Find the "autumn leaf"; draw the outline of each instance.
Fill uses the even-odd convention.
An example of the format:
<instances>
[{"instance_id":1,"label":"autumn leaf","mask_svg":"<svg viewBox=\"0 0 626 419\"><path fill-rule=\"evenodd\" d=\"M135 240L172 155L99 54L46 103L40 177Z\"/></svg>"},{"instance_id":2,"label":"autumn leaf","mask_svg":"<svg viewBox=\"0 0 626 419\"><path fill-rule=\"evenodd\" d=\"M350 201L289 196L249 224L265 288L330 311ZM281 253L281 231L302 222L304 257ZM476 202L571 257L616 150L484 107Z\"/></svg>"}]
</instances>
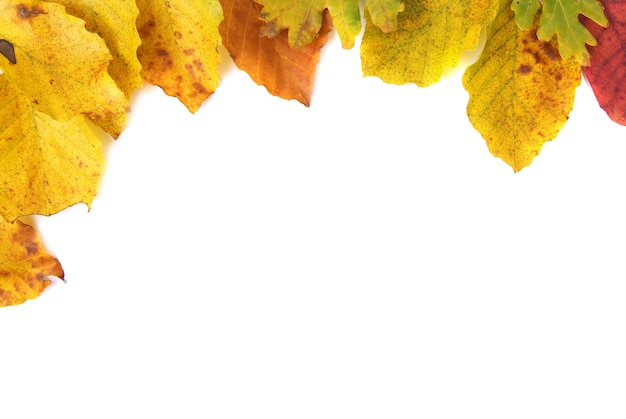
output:
<instances>
[{"instance_id":1,"label":"autumn leaf","mask_svg":"<svg viewBox=\"0 0 626 419\"><path fill-rule=\"evenodd\" d=\"M343 48L350 49L354 44L354 39L361 31L361 18L358 0L256 0L256 2L264 6L259 16L266 24L261 31L261 35L273 38L284 30L288 30L288 43L294 48L301 48L312 43L322 26L322 16L325 9L330 12L332 23L336 29L341 40ZM366 0L365 5L372 15L373 21L382 31L389 32L395 30L397 25L397 15L405 8L401 0Z\"/></svg>"},{"instance_id":2,"label":"autumn leaf","mask_svg":"<svg viewBox=\"0 0 626 419\"><path fill-rule=\"evenodd\" d=\"M84 20L89 31L94 32L103 38L113 58L108 67L108 73L124 93L129 100L135 90L142 86L143 81L140 75L141 66L137 57L137 50L141 42L136 27L136 22L139 11L134 0L56 0L56 2L65 5L67 12ZM116 139L127 125L127 115L125 111L118 114L94 121Z\"/></svg>"},{"instance_id":3,"label":"autumn leaf","mask_svg":"<svg viewBox=\"0 0 626 419\"><path fill-rule=\"evenodd\" d=\"M37 297L50 283L49 276L53 276L63 279L65 274L58 260L46 253L42 248L41 241L36 232L32 227L21 222L9 223L0 218L0 307L20 304L27 300Z\"/></svg>"},{"instance_id":4,"label":"autumn leaf","mask_svg":"<svg viewBox=\"0 0 626 419\"><path fill-rule=\"evenodd\" d=\"M496 19L487 27L487 41L479 60L467 69L462 81L470 96L467 111L470 121L485 139L492 154L501 158L516 171L530 164L545 142L554 138L565 123L572 108L575 91L580 82L580 66L574 58L563 60L558 53L556 39L549 42L538 40L534 30L521 30L515 22L513 13L507 0L502 0Z\"/></svg>"},{"instance_id":5,"label":"autumn leaf","mask_svg":"<svg viewBox=\"0 0 626 419\"><path fill-rule=\"evenodd\" d=\"M597 41L579 20L579 15L585 16L599 24L606 27L608 22L603 10L602 4L596 0L513 0L511 7L515 12L515 20L521 29L530 29L534 24L536 14L540 8L542 9L536 33L540 40L549 41L556 35L558 39L558 50L563 58L575 57L581 64L586 65L589 61L589 55L585 45L595 45Z\"/></svg>"},{"instance_id":6,"label":"autumn leaf","mask_svg":"<svg viewBox=\"0 0 626 419\"><path fill-rule=\"evenodd\" d=\"M610 23L609 27L605 29L598 26L587 20L587 27L597 39L597 46L591 49L591 58L590 65L583 68L584 73L591 86L600 105L612 120L622 125L626 125L626 1L605 0L604 3L606 15Z\"/></svg>"},{"instance_id":7,"label":"autumn leaf","mask_svg":"<svg viewBox=\"0 0 626 419\"><path fill-rule=\"evenodd\" d=\"M383 32L387 33L396 31L398 26L397 19L399 13L405 10L405 5L402 1L396 0L366 0L366 8L369 13L371 21Z\"/></svg>"},{"instance_id":8,"label":"autumn leaf","mask_svg":"<svg viewBox=\"0 0 626 419\"><path fill-rule=\"evenodd\" d=\"M15 53L15 64L0 57L0 68L9 85L23 92L30 100L36 110L47 114L56 120L67 120L79 114L84 114L95 120L126 111L128 107L128 99L106 72L111 56L103 40L97 35L86 30L83 21L66 13L64 7L59 4L35 1L14 1L0 0L0 37L13 45Z\"/></svg>"},{"instance_id":9,"label":"autumn leaf","mask_svg":"<svg viewBox=\"0 0 626 419\"><path fill-rule=\"evenodd\" d=\"M481 31L493 16L497 0L472 0L461 2L451 2L444 0L407 0L405 11L400 15L397 32L384 33L376 27L370 24L370 16L366 13L367 23L361 46L362 69L365 76L377 76L386 82L395 84L414 83L420 86L427 86L439 81L445 68L456 66L463 51L475 49L478 45Z\"/></svg>"},{"instance_id":10,"label":"autumn leaf","mask_svg":"<svg viewBox=\"0 0 626 419\"><path fill-rule=\"evenodd\" d=\"M51 215L71 205L82 202L89 206L97 192L104 165L101 141L90 129L83 116L77 115L65 121L58 121L36 110L26 95L9 85L5 77L0 74L0 167L0 217L11 222L22 215L33 214Z\"/></svg>"},{"instance_id":11,"label":"autumn leaf","mask_svg":"<svg viewBox=\"0 0 626 419\"><path fill-rule=\"evenodd\" d=\"M296 99L308 107L313 89L315 74L315 69L320 57L320 50L325 44L331 29L329 16L325 15L320 33L312 43L299 49L293 49L288 44L286 31L274 38L260 37L258 34L264 24L257 17L261 7L252 0L221 0L225 17L219 28L225 46L239 68L247 72L256 83L265 86L270 93L285 99Z\"/></svg>"},{"instance_id":12,"label":"autumn leaf","mask_svg":"<svg viewBox=\"0 0 626 419\"><path fill-rule=\"evenodd\" d=\"M220 58L217 48L222 42L217 27L224 17L219 0L136 0L140 11L137 25L142 43L137 53L143 67L140 75L148 82L160 86L166 94L177 97L192 112L196 112L204 101L215 91L219 82L217 68Z\"/></svg>"}]
</instances>

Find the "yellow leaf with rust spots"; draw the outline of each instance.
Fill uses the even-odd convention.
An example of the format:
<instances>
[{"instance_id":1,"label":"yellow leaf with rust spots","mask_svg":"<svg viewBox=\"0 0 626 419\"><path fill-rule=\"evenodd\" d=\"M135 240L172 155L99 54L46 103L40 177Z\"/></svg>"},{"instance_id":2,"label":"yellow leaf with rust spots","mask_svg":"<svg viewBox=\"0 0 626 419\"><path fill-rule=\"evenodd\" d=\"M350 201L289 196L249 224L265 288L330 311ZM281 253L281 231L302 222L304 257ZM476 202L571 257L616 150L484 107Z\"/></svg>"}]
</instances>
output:
<instances>
[{"instance_id":1,"label":"yellow leaf with rust spots","mask_svg":"<svg viewBox=\"0 0 626 419\"><path fill-rule=\"evenodd\" d=\"M254 0L264 7L258 17L266 23L261 31L261 35L273 38L277 36L284 30L288 30L288 42L291 47L298 49L310 44L314 41L322 26L322 18L325 8L329 11L334 26L345 49L353 48L355 37L361 32L361 18L358 0ZM405 9L402 0L367 0L365 4L371 15L374 23L384 32L390 32L396 29L398 13Z\"/></svg>"},{"instance_id":2,"label":"yellow leaf with rust spots","mask_svg":"<svg viewBox=\"0 0 626 419\"><path fill-rule=\"evenodd\" d=\"M143 82L140 74L141 66L137 57L137 50L141 42L136 26L136 22L139 11L134 0L57 0L56 2L65 5L67 12L84 20L89 31L97 33L103 38L113 58L108 67L108 73L129 99L134 91L142 86ZM127 125L127 116L125 111L103 119L93 121L116 139Z\"/></svg>"},{"instance_id":3,"label":"yellow leaf with rust spots","mask_svg":"<svg viewBox=\"0 0 626 419\"><path fill-rule=\"evenodd\" d=\"M399 84L414 83L420 86L429 86L439 81L445 69L456 66L463 52L475 49L478 45L482 28L493 18L497 0L472 0L451 2L446 0L406 0L405 11L398 16L398 28L395 32L385 33L371 22L370 13L366 13L366 27L361 46L362 69L365 76L376 76L388 83Z\"/></svg>"},{"instance_id":4,"label":"yellow leaf with rust spots","mask_svg":"<svg viewBox=\"0 0 626 419\"><path fill-rule=\"evenodd\" d=\"M21 215L34 214L50 215L79 202L89 205L97 192L104 165L101 141L91 130L83 116L77 115L66 121L58 121L34 109L29 100L22 92L9 86L5 77L0 77L0 217L12 221Z\"/></svg>"},{"instance_id":5,"label":"yellow leaf with rust spots","mask_svg":"<svg viewBox=\"0 0 626 419\"><path fill-rule=\"evenodd\" d=\"M107 72L111 56L103 40L97 35L86 30L84 21L66 13L64 7L58 4L31 0L18 1L12 0L0 0L0 38L10 42L14 48L15 64L0 56L0 69L10 85L24 93L37 111L45 113L58 120L67 120L78 114L84 114L95 120L125 111L128 107L128 100Z\"/></svg>"},{"instance_id":6,"label":"yellow leaf with rust spots","mask_svg":"<svg viewBox=\"0 0 626 419\"><path fill-rule=\"evenodd\" d=\"M0 307L20 304L27 300L35 298L50 284L49 275L64 279L64 273L59 261L45 252L42 248L41 241L34 228L18 221L12 224L0 219Z\"/></svg>"},{"instance_id":7,"label":"yellow leaf with rust spots","mask_svg":"<svg viewBox=\"0 0 626 419\"><path fill-rule=\"evenodd\" d=\"M215 91L219 82L217 68L220 58L217 48L221 43L218 27L224 16L219 0L136 0L140 11L137 25L142 42L137 54L143 67L141 73L147 82L161 87L167 95L177 97L192 112L196 112L204 101Z\"/></svg>"},{"instance_id":8,"label":"yellow leaf with rust spots","mask_svg":"<svg viewBox=\"0 0 626 419\"><path fill-rule=\"evenodd\" d=\"M576 88L580 84L581 70L580 64L573 58L564 61L560 56L556 40L549 42L538 40L534 29L526 31L519 29L514 19L514 13L510 7L510 1L502 0L497 16L487 29L487 42L479 60L467 69L463 78L464 86L470 95L467 110L470 121L485 139L492 154L502 159L516 171L530 164L532 160L540 151L544 143L554 138L565 123L572 108Z\"/></svg>"}]
</instances>

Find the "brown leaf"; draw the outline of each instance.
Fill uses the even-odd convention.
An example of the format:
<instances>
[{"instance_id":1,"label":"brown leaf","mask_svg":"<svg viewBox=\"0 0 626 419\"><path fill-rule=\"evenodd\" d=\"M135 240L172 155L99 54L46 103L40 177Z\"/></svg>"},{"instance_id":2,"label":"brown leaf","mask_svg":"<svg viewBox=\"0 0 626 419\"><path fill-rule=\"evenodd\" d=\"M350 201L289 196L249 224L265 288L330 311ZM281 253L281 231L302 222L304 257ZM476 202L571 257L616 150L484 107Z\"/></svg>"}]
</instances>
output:
<instances>
[{"instance_id":1,"label":"brown leaf","mask_svg":"<svg viewBox=\"0 0 626 419\"><path fill-rule=\"evenodd\" d=\"M54 276L63 279L64 273L59 261L45 252L42 248L41 241L34 228L19 221L9 223L0 218L0 307L20 304L27 300L37 297L50 283L48 276Z\"/></svg>"},{"instance_id":2,"label":"brown leaf","mask_svg":"<svg viewBox=\"0 0 626 419\"><path fill-rule=\"evenodd\" d=\"M310 44L298 49L291 48L288 43L288 33L284 31L274 38L260 37L259 33L264 24L258 17L261 7L252 0L221 0L225 17L219 28L223 43L230 53L238 67L247 72L257 84L265 86L270 93L285 99L296 99L305 105L309 106L314 84L315 70L320 57L320 49L326 44L331 27L328 11L324 12L322 26L315 40Z\"/></svg>"}]
</instances>

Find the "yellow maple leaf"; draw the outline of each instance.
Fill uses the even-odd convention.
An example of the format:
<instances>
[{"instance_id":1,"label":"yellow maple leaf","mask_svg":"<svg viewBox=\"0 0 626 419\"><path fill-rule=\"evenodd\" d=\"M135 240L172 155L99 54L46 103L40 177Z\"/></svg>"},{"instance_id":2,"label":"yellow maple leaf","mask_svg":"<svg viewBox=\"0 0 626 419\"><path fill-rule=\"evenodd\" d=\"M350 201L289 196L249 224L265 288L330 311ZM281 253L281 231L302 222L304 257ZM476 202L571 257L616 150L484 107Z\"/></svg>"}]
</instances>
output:
<instances>
[{"instance_id":1,"label":"yellow maple leaf","mask_svg":"<svg viewBox=\"0 0 626 419\"><path fill-rule=\"evenodd\" d=\"M103 40L97 35L86 30L84 21L66 13L64 7L59 4L32 0L28 1L0 0L0 38L13 44L15 55L15 64L0 58L0 69L10 85L27 95L35 109L59 120L67 120L78 114L84 114L95 120L126 111L128 107L128 99L106 72L111 56Z\"/></svg>"},{"instance_id":2,"label":"yellow maple leaf","mask_svg":"<svg viewBox=\"0 0 626 419\"><path fill-rule=\"evenodd\" d=\"M520 29L514 19L514 13L510 8L510 1L502 0L497 16L487 29L487 42L479 60L467 69L462 81L470 96L467 111L471 123L484 137L492 154L502 159L517 171L530 164L545 142L554 138L565 123L572 108L575 91L580 82L581 74L580 64L573 58L565 60L560 57L556 39L549 42L538 40L534 29L526 31Z\"/></svg>"},{"instance_id":3,"label":"yellow maple leaf","mask_svg":"<svg viewBox=\"0 0 626 419\"><path fill-rule=\"evenodd\" d=\"M20 304L29 299L37 297L50 283L49 276L53 276L63 279L64 275L63 269L57 259L46 253L42 248L41 241L36 232L32 227L21 222L9 223L0 218L0 307Z\"/></svg>"},{"instance_id":4,"label":"yellow maple leaf","mask_svg":"<svg viewBox=\"0 0 626 419\"><path fill-rule=\"evenodd\" d=\"M83 116L77 115L66 121L58 121L35 109L28 97L8 84L5 77L0 76L0 155L0 217L11 222L22 215L33 214L50 215L81 201L89 206L97 191L104 165L101 141L90 129Z\"/></svg>"},{"instance_id":5,"label":"yellow maple leaf","mask_svg":"<svg viewBox=\"0 0 626 419\"><path fill-rule=\"evenodd\" d=\"M56 2L65 5L67 12L84 20L89 31L94 32L103 38L113 58L108 67L108 73L128 98L137 89L142 86L143 81L140 75L141 65L137 57L137 50L141 42L136 27L136 22L139 11L134 0L57 0ZM116 139L127 125L128 118L125 111L102 119L93 121Z\"/></svg>"},{"instance_id":6,"label":"yellow maple leaf","mask_svg":"<svg viewBox=\"0 0 626 419\"><path fill-rule=\"evenodd\" d=\"M498 0L471 0L459 2L452 2L445 0L407 0L404 12L399 15L397 31L385 33L371 23L370 13L366 13L366 27L361 46L362 69L364 76L376 76L388 83L399 84L414 83L420 86L427 86L439 81L445 68L456 66L462 53L474 49L478 46L481 30L492 18Z\"/></svg>"},{"instance_id":7,"label":"yellow maple leaf","mask_svg":"<svg viewBox=\"0 0 626 419\"><path fill-rule=\"evenodd\" d=\"M137 25L142 42L137 53L143 67L141 73L146 82L160 86L166 94L177 97L192 112L196 112L207 97L215 91L219 82L219 76L216 69L220 59L217 48L222 42L217 28L224 17L219 0L136 0L140 11Z\"/></svg>"}]
</instances>

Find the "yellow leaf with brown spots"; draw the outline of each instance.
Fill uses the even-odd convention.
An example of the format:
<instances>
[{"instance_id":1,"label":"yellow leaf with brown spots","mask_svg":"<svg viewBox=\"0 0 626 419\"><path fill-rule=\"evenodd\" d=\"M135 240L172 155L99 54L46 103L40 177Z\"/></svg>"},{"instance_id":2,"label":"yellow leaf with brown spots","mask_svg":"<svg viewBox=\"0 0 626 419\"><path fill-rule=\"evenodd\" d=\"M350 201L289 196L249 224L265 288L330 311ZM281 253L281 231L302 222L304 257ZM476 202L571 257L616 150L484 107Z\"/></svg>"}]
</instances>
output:
<instances>
[{"instance_id":1,"label":"yellow leaf with brown spots","mask_svg":"<svg viewBox=\"0 0 626 419\"><path fill-rule=\"evenodd\" d=\"M514 13L510 7L510 1L502 0L497 16L487 29L487 42L479 60L467 69L463 78L464 86L470 95L467 110L470 121L485 139L492 154L502 159L516 171L530 164L532 160L540 151L544 143L554 138L567 120L573 105L575 91L580 82L581 74L580 64L573 58L565 60L560 57L556 40L549 42L538 40L534 29L526 31L520 29L514 19Z\"/></svg>"},{"instance_id":2,"label":"yellow leaf with brown spots","mask_svg":"<svg viewBox=\"0 0 626 419\"><path fill-rule=\"evenodd\" d=\"M79 114L88 115L93 121L126 111L128 107L128 99L108 74L107 70L111 56L103 40L97 35L86 30L84 21L66 13L64 7L58 4L33 0L0 0L0 38L10 43L14 50L14 63L0 55L0 68L9 85L24 93L37 111L45 113L58 120L67 120Z\"/></svg>"},{"instance_id":3,"label":"yellow leaf with brown spots","mask_svg":"<svg viewBox=\"0 0 626 419\"><path fill-rule=\"evenodd\" d=\"M26 95L9 85L5 77L0 76L0 146L0 217L12 221L22 215L33 214L51 215L71 205L82 202L89 205L97 192L104 165L101 141L91 130L83 116L77 115L66 121L58 121L35 109Z\"/></svg>"},{"instance_id":4,"label":"yellow leaf with brown spots","mask_svg":"<svg viewBox=\"0 0 626 419\"><path fill-rule=\"evenodd\" d=\"M34 228L19 221L10 224L0 218L0 307L20 304L27 300L35 298L50 284L48 277L52 276L64 279L64 272L58 260L48 254L43 250L41 241Z\"/></svg>"},{"instance_id":5,"label":"yellow leaf with brown spots","mask_svg":"<svg viewBox=\"0 0 626 419\"><path fill-rule=\"evenodd\" d=\"M137 57L137 50L141 42L136 27L136 20L139 12L136 5L135 0L57 0L56 2L65 5L67 12L84 20L89 31L97 33L103 38L113 58L108 67L108 72L128 99L136 89L142 86L143 81L140 75L141 66ZM117 114L94 122L116 139L127 125L127 112L121 112Z\"/></svg>"},{"instance_id":6,"label":"yellow leaf with brown spots","mask_svg":"<svg viewBox=\"0 0 626 419\"><path fill-rule=\"evenodd\" d=\"M316 66L320 57L320 50L326 43L331 27L329 15L325 14L320 32L314 41L308 45L298 49L290 48L287 39L287 33L283 32L276 37L271 38L257 36L263 25L257 16L261 7L252 0L222 0L225 18L219 28L225 45L238 67L247 72L256 83L265 86L270 93L285 99L296 99L308 107L313 90Z\"/></svg>"},{"instance_id":7,"label":"yellow leaf with brown spots","mask_svg":"<svg viewBox=\"0 0 626 419\"><path fill-rule=\"evenodd\" d=\"M143 68L141 74L147 82L161 87L167 95L177 97L192 112L196 112L204 101L215 91L219 82L217 68L220 58L217 48L221 43L218 27L223 18L222 8L218 0L136 0L140 11L137 25L142 42L138 50L138 56Z\"/></svg>"},{"instance_id":8,"label":"yellow leaf with brown spots","mask_svg":"<svg viewBox=\"0 0 626 419\"><path fill-rule=\"evenodd\" d=\"M388 83L399 84L414 83L420 86L428 86L439 81L445 69L457 65L463 52L475 49L479 43L480 34L484 26L492 19L498 0L473 0L461 1L435 0L406 0L404 12L398 15L397 31L385 33L372 23L370 13L366 13L366 27L361 46L362 69L365 76L376 76Z\"/></svg>"}]
</instances>

